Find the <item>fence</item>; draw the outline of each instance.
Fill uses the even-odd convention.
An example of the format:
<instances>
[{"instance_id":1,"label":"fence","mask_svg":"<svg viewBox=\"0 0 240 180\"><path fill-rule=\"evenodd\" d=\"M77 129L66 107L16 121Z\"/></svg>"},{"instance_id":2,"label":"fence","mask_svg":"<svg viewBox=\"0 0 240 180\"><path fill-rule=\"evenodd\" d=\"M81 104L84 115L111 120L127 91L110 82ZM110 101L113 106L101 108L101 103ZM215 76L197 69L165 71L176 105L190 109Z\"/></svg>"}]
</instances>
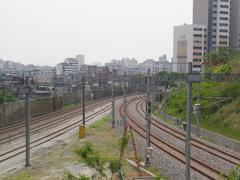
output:
<instances>
[{"instance_id":1,"label":"fence","mask_svg":"<svg viewBox=\"0 0 240 180\"><path fill-rule=\"evenodd\" d=\"M7 102L9 103L0 104L0 127L9 124L11 124L17 121L24 119L25 115L25 101L19 101L17 102ZM31 100L31 117L35 117L44 114L54 112L54 106L56 111L60 110L62 107L62 97L58 97L54 99L53 97L50 97L46 98L39 99L33 100ZM54 104L54 100L55 102L55 107Z\"/></svg>"},{"instance_id":2,"label":"fence","mask_svg":"<svg viewBox=\"0 0 240 180\"><path fill-rule=\"evenodd\" d=\"M56 101L55 104L55 110L57 111L61 109L62 109L62 107L66 105L77 104L81 103L82 97L82 90L77 92L64 94L63 96L56 97L56 99L52 98L54 97L50 97L39 99L31 100L31 117L34 117L49 113L54 112L54 101ZM0 127L7 125L12 124L25 118L25 101L17 101L19 102L15 102L0 104ZM85 100L88 101L95 100L107 97L111 97L111 89L109 88L107 89L100 89L86 90L85 93ZM120 88L115 88L115 95L117 96L122 95L122 89ZM128 89L129 94L130 93L130 89Z\"/></svg>"}]
</instances>

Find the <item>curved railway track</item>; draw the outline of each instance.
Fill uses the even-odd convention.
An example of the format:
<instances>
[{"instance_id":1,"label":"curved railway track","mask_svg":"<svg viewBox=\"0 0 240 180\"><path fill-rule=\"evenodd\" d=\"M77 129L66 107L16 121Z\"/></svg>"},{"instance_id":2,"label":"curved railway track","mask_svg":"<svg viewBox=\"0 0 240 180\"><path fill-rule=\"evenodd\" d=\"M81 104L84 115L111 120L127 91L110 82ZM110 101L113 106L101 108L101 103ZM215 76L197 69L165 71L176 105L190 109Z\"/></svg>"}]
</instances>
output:
<instances>
[{"instance_id":1,"label":"curved railway track","mask_svg":"<svg viewBox=\"0 0 240 180\"><path fill-rule=\"evenodd\" d=\"M230 153L217 148L208 144L209 143L204 143L204 142L198 139L194 138L191 139L191 144L192 146L205 151L206 152L217 157L235 165L236 165L240 164L240 157ZM151 116L152 124L154 126L169 134L182 141L185 141L185 135L184 133L173 128L152 117ZM145 119L144 112L145 114L144 104L146 103L142 100L143 101L138 101L136 109L139 114ZM139 105L142 112L140 112L139 107L138 109Z\"/></svg>"},{"instance_id":2,"label":"curved railway track","mask_svg":"<svg viewBox=\"0 0 240 180\"><path fill-rule=\"evenodd\" d=\"M152 144L159 149L163 151L172 157L184 164L185 164L185 153L173 146L167 142L161 139L155 131L151 131L151 144ZM218 170L211 167L195 158L191 157L191 168L197 172L210 179L218 179L222 173ZM134 131L141 136L141 137L146 138L146 133L145 126L141 123L140 123L129 113L128 108L126 113L128 118L128 125L131 126ZM123 117L123 105L121 105L119 109L120 116ZM132 103L136 101L137 100L132 100L127 103L128 107ZM228 175L224 175L225 177Z\"/></svg>"}]
</instances>

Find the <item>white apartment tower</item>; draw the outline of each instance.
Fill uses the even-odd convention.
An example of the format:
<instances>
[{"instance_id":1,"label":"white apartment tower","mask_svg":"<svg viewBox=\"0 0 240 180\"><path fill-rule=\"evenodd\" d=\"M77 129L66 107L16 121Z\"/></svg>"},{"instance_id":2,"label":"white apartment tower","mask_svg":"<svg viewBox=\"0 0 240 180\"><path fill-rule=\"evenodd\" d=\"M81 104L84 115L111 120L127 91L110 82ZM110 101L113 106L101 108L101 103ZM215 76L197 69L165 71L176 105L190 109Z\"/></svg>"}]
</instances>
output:
<instances>
[{"instance_id":1,"label":"white apartment tower","mask_svg":"<svg viewBox=\"0 0 240 180\"><path fill-rule=\"evenodd\" d=\"M207 26L208 32L208 49L210 50L219 47L229 47L230 45L230 30L231 0L193 0L193 24L201 24Z\"/></svg>"},{"instance_id":2,"label":"white apartment tower","mask_svg":"<svg viewBox=\"0 0 240 180\"><path fill-rule=\"evenodd\" d=\"M188 25L176 26L174 27L173 58L172 71L175 72L186 73L187 71L187 64L188 62L192 62L193 73L194 72L200 72L202 68L203 58L204 54L207 52L207 29L205 25L199 25L193 24L195 25Z\"/></svg>"}]
</instances>

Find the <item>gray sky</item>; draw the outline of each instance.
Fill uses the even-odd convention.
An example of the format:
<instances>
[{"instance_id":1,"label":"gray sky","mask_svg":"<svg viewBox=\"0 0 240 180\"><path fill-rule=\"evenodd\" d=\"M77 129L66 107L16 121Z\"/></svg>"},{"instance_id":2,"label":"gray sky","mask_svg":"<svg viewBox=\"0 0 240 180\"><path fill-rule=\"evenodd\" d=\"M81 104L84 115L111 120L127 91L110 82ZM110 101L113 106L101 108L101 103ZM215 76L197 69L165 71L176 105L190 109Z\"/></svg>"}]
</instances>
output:
<instances>
[{"instance_id":1,"label":"gray sky","mask_svg":"<svg viewBox=\"0 0 240 180\"><path fill-rule=\"evenodd\" d=\"M66 57L74 57L78 54L86 54L86 64L97 62L103 63L115 58L130 57L134 57L141 61L147 58L152 58L156 59L163 54L167 54L169 59L172 57L173 26L192 22L192 0L0 0L0 59L18 61L27 64L26 63L54 65L61 62Z\"/></svg>"}]
</instances>

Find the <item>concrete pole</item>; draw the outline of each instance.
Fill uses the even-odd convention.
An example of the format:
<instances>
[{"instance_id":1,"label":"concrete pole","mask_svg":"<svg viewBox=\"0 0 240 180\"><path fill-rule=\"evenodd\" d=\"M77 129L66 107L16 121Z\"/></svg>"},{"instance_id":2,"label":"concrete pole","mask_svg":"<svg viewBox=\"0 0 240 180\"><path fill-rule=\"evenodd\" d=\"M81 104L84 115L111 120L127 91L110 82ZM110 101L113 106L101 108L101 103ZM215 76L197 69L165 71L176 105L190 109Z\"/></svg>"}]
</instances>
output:
<instances>
[{"instance_id":1,"label":"concrete pole","mask_svg":"<svg viewBox=\"0 0 240 180\"><path fill-rule=\"evenodd\" d=\"M54 73L54 78L53 87L54 85L53 90L54 88L53 95L53 101L54 113L56 110L56 73Z\"/></svg>"},{"instance_id":2,"label":"concrete pole","mask_svg":"<svg viewBox=\"0 0 240 180\"><path fill-rule=\"evenodd\" d=\"M26 160L25 165L26 167L30 167L30 93L29 78L30 77L26 76L26 90L25 88L26 92L26 117L25 115L26 119Z\"/></svg>"},{"instance_id":3,"label":"concrete pole","mask_svg":"<svg viewBox=\"0 0 240 180\"><path fill-rule=\"evenodd\" d=\"M199 117L196 117L197 129L197 134L196 132L197 137L200 137L200 120L201 116L197 116ZM198 84L198 93L197 104L200 104L200 98L201 100L200 95L200 81Z\"/></svg>"},{"instance_id":4,"label":"concrete pole","mask_svg":"<svg viewBox=\"0 0 240 180\"><path fill-rule=\"evenodd\" d=\"M126 90L127 86L126 81L126 72L124 72L124 89L123 93L124 97L124 109L123 124L123 133L124 131L124 127L126 126L127 120L127 102L126 97L127 99L126 94Z\"/></svg>"},{"instance_id":5,"label":"concrete pole","mask_svg":"<svg viewBox=\"0 0 240 180\"><path fill-rule=\"evenodd\" d=\"M83 126L85 126L85 77L83 77L82 80L82 89L83 87L82 92L83 90L82 94L83 98L82 96L83 101L82 99L82 104L83 108L82 106L83 111L82 116L83 114Z\"/></svg>"},{"instance_id":6,"label":"concrete pole","mask_svg":"<svg viewBox=\"0 0 240 180\"><path fill-rule=\"evenodd\" d=\"M6 96L5 92L5 88L4 86L2 91L3 99L3 104L2 102L3 108L3 125L7 124L6 123L6 115L5 110L6 112L5 107L5 94Z\"/></svg>"},{"instance_id":7,"label":"concrete pole","mask_svg":"<svg viewBox=\"0 0 240 180\"><path fill-rule=\"evenodd\" d=\"M166 116L167 102L167 81L165 81L164 90L164 121L166 121L167 117L166 118L167 114Z\"/></svg>"},{"instance_id":8,"label":"concrete pole","mask_svg":"<svg viewBox=\"0 0 240 180\"><path fill-rule=\"evenodd\" d=\"M146 110L146 122L147 120L146 129L147 134L146 143L147 147L146 149L146 153L145 164L146 166L150 165L150 159L148 155L147 154L148 149L151 147L150 139L151 133L151 118L150 120L151 113L151 109L150 92L149 81L150 73L150 69L148 69L147 72L147 99L146 104L147 102L146 107L147 107Z\"/></svg>"},{"instance_id":9,"label":"concrete pole","mask_svg":"<svg viewBox=\"0 0 240 180\"><path fill-rule=\"evenodd\" d=\"M115 82L114 84L114 80L112 77L112 128L115 128L115 97L114 88Z\"/></svg>"},{"instance_id":10,"label":"concrete pole","mask_svg":"<svg viewBox=\"0 0 240 180\"><path fill-rule=\"evenodd\" d=\"M187 124L185 144L185 162L186 166L185 173L185 180L190 180L190 162L191 152L190 148L191 134L191 125L192 107L192 84L191 82L187 82L187 109L186 114L187 120ZM192 73L192 62L189 62L188 65L188 74Z\"/></svg>"},{"instance_id":11,"label":"concrete pole","mask_svg":"<svg viewBox=\"0 0 240 180\"><path fill-rule=\"evenodd\" d=\"M197 100L197 104L200 104L200 98L201 100L200 95L201 97L200 90L200 82L198 82L198 93L197 97L198 95Z\"/></svg>"}]
</instances>

